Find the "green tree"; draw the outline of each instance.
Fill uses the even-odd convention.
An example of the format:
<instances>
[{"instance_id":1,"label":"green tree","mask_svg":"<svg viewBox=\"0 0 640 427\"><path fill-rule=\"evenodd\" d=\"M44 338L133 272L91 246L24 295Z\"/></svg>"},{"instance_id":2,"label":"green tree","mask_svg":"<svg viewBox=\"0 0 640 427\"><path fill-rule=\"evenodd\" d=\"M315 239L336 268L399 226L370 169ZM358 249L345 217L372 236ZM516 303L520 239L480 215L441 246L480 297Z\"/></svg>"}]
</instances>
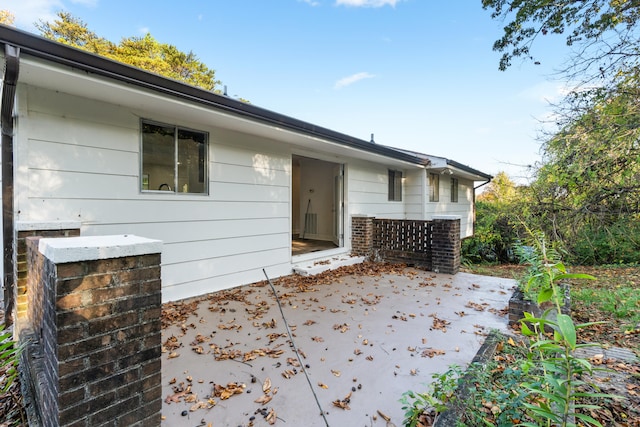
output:
<instances>
[{"instance_id":1,"label":"green tree","mask_svg":"<svg viewBox=\"0 0 640 427\"><path fill-rule=\"evenodd\" d=\"M220 83L215 77L215 71L209 68L191 51L187 53L181 51L173 45L158 42L149 32L143 37L133 37L123 38L118 45L98 35L89 29L86 23L66 12L60 12L57 19L52 23L40 21L36 26L44 37L112 59L208 90L215 90Z\"/></svg>"},{"instance_id":2,"label":"green tree","mask_svg":"<svg viewBox=\"0 0 640 427\"><path fill-rule=\"evenodd\" d=\"M503 36L494 43L493 49L503 53L499 65L500 70L508 69L514 58L521 57L536 61L531 52L531 48L538 37L552 35L563 35L568 46L575 47L575 57L570 67L575 73L591 72L591 76L615 76L619 70L629 69L635 64L640 53L637 32L637 25L640 14L640 2L636 0L570 0L560 1L538 0L482 0L483 8L491 11L492 18L506 21Z\"/></svg>"},{"instance_id":3,"label":"green tree","mask_svg":"<svg viewBox=\"0 0 640 427\"><path fill-rule=\"evenodd\" d=\"M559 132L549 138L543 145L545 155L530 189L530 219L537 223L532 226L541 228L553 239L561 242L573 257L572 261L586 263L607 263L637 260L640 253L640 146L640 89L637 76L628 75L613 88L600 88L584 94L576 93L570 98L566 107L565 122Z\"/></svg>"},{"instance_id":4,"label":"green tree","mask_svg":"<svg viewBox=\"0 0 640 427\"><path fill-rule=\"evenodd\" d=\"M487 184L484 190L477 198L478 201L495 202L503 201L504 202L509 202L513 200L516 195L516 185L504 171L501 171L495 176L489 184Z\"/></svg>"},{"instance_id":5,"label":"green tree","mask_svg":"<svg viewBox=\"0 0 640 427\"><path fill-rule=\"evenodd\" d=\"M474 237L463 240L463 255L466 260L474 262L487 261L510 262L514 261L513 247L519 240L521 218L524 206L522 188L517 186L503 170L497 174L476 199L476 219Z\"/></svg>"},{"instance_id":6,"label":"green tree","mask_svg":"<svg viewBox=\"0 0 640 427\"><path fill-rule=\"evenodd\" d=\"M11 26L13 25L15 21L15 17L10 11L6 10L0 10L0 24Z\"/></svg>"}]
</instances>

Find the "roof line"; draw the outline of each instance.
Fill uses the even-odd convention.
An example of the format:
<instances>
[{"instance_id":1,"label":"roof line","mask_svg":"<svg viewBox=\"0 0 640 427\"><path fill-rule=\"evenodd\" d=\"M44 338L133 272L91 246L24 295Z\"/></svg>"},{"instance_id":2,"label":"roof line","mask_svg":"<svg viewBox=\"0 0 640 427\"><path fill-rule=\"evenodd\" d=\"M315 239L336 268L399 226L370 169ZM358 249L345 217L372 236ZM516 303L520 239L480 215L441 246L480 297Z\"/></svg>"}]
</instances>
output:
<instances>
[{"instance_id":1,"label":"roof line","mask_svg":"<svg viewBox=\"0 0 640 427\"><path fill-rule=\"evenodd\" d=\"M450 159L440 156L433 155L422 153L416 151L398 148L393 147L389 147L389 148L410 154L414 155L417 157L423 158L434 157L445 160L446 164L466 172L472 174L476 175L490 181L494 176L485 173L466 165Z\"/></svg>"},{"instance_id":2,"label":"roof line","mask_svg":"<svg viewBox=\"0 0 640 427\"><path fill-rule=\"evenodd\" d=\"M424 159L379 145L278 113L221 95L140 69L23 31L0 25L0 43L12 45L20 47L23 55L25 54L140 87L208 106L270 125L274 125L308 135L328 140L348 147L423 166L427 164Z\"/></svg>"}]
</instances>

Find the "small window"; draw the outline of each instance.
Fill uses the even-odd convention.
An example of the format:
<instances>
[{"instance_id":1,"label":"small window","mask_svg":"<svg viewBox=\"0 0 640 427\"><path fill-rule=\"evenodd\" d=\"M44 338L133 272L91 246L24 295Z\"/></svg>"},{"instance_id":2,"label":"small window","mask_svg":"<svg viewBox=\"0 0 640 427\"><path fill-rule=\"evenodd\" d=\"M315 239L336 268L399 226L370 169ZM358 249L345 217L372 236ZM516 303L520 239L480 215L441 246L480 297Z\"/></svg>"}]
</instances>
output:
<instances>
[{"instance_id":1,"label":"small window","mask_svg":"<svg viewBox=\"0 0 640 427\"><path fill-rule=\"evenodd\" d=\"M186 129L171 125L154 123L142 121L142 163L141 190L146 191L158 191L178 193L207 194L208 190L207 181L207 171L208 133Z\"/></svg>"},{"instance_id":2,"label":"small window","mask_svg":"<svg viewBox=\"0 0 640 427\"><path fill-rule=\"evenodd\" d=\"M438 174L434 173L430 173L429 176L429 201L432 202L438 202L439 200L439 180L440 176Z\"/></svg>"},{"instance_id":3,"label":"small window","mask_svg":"<svg viewBox=\"0 0 640 427\"><path fill-rule=\"evenodd\" d=\"M458 187L459 187L457 178L451 178L451 202L456 203L458 202Z\"/></svg>"},{"instance_id":4,"label":"small window","mask_svg":"<svg viewBox=\"0 0 640 427\"><path fill-rule=\"evenodd\" d=\"M402 201L402 171L388 170L388 201Z\"/></svg>"}]
</instances>

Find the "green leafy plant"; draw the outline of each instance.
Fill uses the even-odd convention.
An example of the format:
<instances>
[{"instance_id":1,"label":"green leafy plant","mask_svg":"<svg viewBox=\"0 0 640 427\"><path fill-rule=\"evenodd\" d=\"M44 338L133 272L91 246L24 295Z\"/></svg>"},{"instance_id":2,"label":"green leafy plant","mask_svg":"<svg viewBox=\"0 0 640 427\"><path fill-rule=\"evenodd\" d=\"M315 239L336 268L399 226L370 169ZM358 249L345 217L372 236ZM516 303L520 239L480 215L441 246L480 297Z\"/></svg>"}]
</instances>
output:
<instances>
[{"instance_id":1,"label":"green leafy plant","mask_svg":"<svg viewBox=\"0 0 640 427\"><path fill-rule=\"evenodd\" d=\"M537 317L530 313L524 313L521 330L527 344L518 344L513 339L502 337L498 345L502 354L485 364L471 364L462 377L458 366L442 375L434 375L434 381L424 393L406 392L401 400L405 414L405 425L411 427L424 425L425 413L433 418L456 405L462 409L458 415L457 425L506 427L511 425L556 427L601 426L599 421L588 415L589 411L599 409L598 401L619 397L594 391L593 384L585 382L583 376L590 375L596 370L587 359L575 355L575 350L599 344L580 344L578 338L579 330L602 322L575 324L571 316L561 311L566 291L561 282L574 279L596 279L591 275L569 273L560 258L559 252L548 246L542 233L536 233L534 246L521 251L527 258L530 268L522 281L525 290L535 295L534 301L549 307ZM503 354L509 348L513 353Z\"/></svg>"},{"instance_id":2,"label":"green leafy plant","mask_svg":"<svg viewBox=\"0 0 640 427\"><path fill-rule=\"evenodd\" d=\"M412 391L408 391L403 394L400 400L403 410L405 414L404 425L408 427L414 427L425 424L419 424L422 417L433 414L434 416L445 411L448 405L453 402L462 372L462 370L459 366L454 364L443 374L434 374L432 377L434 381L428 385L428 391L420 393Z\"/></svg>"},{"instance_id":3,"label":"green leafy plant","mask_svg":"<svg viewBox=\"0 0 640 427\"><path fill-rule=\"evenodd\" d=\"M0 392L5 393L13 385L18 375L18 364L21 347L16 344L12 339L12 333L6 330L4 324L0 324Z\"/></svg>"},{"instance_id":4,"label":"green leafy plant","mask_svg":"<svg viewBox=\"0 0 640 427\"><path fill-rule=\"evenodd\" d=\"M521 320L521 332L530 339L530 355L522 366L525 372L536 366L541 372L522 385L535 397L524 403L527 414L535 422L525 422L520 425L532 427L544 425L549 426L575 426L577 420L586 425L601 426L600 422L579 410L598 409L597 405L578 403L586 398L594 399L614 396L607 394L587 392L582 390L586 383L580 379L583 374L591 374L594 369L587 359L573 356L576 349L598 344L578 344L577 337L578 330L593 325L594 323L575 325L571 316L560 312L564 301L564 291L559 285L560 281L572 279L595 279L592 275L568 273L564 264L557 257L550 257L545 244L544 235L539 234L537 252L530 258L533 268L530 273L525 290L530 292L533 286L537 292L537 304L549 302L554 306L546 310L541 316L536 318L530 313L524 313L525 318ZM553 330L553 334L545 334L545 328L548 324Z\"/></svg>"}]
</instances>

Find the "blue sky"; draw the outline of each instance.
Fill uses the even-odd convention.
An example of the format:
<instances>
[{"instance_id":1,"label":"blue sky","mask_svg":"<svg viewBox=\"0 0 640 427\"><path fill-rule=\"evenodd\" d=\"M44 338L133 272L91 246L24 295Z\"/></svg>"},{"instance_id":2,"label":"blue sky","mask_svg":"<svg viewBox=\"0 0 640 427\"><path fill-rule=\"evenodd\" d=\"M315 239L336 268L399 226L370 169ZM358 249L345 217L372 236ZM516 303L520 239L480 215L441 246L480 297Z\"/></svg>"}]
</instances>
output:
<instances>
[{"instance_id":1,"label":"blue sky","mask_svg":"<svg viewBox=\"0 0 640 427\"><path fill-rule=\"evenodd\" d=\"M540 157L538 136L541 122L552 116L548 101L558 101L565 85L552 77L568 52L561 38L545 40L534 47L541 65L517 61L506 73L498 70L499 54L492 51L492 44L501 34L503 23L491 19L489 11L483 11L480 0L192 0L181 1L61 0L0 0L0 10L7 9L16 14L16 27L36 33L33 23L40 19L53 21L56 11L64 10L85 21L94 32L113 41L150 32L159 41L176 45L179 49L196 53L228 88L228 95L250 100L253 104L366 140L374 133L376 142L450 158L491 174L504 170L515 180L524 183L529 171L521 166L535 163Z\"/></svg>"}]
</instances>

